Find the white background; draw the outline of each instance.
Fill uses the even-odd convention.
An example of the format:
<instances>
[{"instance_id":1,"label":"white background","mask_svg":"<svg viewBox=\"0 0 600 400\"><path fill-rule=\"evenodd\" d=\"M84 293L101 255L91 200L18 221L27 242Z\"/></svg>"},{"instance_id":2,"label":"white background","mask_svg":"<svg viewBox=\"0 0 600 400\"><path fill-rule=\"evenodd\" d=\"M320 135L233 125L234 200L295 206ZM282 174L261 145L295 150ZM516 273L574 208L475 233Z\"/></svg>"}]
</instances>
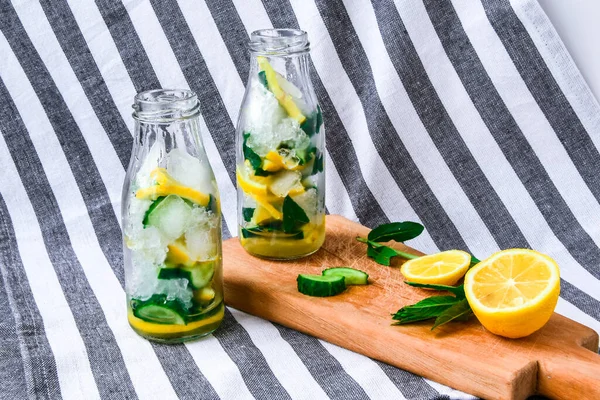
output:
<instances>
[{"instance_id":1,"label":"white background","mask_svg":"<svg viewBox=\"0 0 600 400\"><path fill-rule=\"evenodd\" d=\"M547 14L591 89L596 98L600 100L600 0L539 0L540 4Z\"/></svg>"}]
</instances>

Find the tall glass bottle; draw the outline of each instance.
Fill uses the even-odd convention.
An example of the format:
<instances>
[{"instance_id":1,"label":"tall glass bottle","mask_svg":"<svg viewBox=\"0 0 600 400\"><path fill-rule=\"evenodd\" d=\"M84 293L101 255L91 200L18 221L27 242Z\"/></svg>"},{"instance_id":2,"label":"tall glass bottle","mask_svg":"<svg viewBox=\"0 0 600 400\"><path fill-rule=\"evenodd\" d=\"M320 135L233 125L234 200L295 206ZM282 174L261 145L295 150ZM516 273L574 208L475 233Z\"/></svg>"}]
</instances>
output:
<instances>
[{"instance_id":1,"label":"tall glass bottle","mask_svg":"<svg viewBox=\"0 0 600 400\"><path fill-rule=\"evenodd\" d=\"M220 203L218 189L200 137L199 106L196 94L187 90L153 90L137 94L134 105L135 131L134 146L123 189L122 206L122 220L124 243L124 261L129 324L137 333L149 339L167 342L178 342L210 334L220 325L224 311L223 300Z\"/></svg>"},{"instance_id":2,"label":"tall glass bottle","mask_svg":"<svg viewBox=\"0 0 600 400\"><path fill-rule=\"evenodd\" d=\"M249 45L251 56L250 74L237 125L237 166L239 235L242 246L252 255L272 259L292 259L312 254L320 248L325 239L325 214L324 133L321 111L310 79L308 63L309 44L306 32L292 29L266 29L253 32Z\"/></svg>"}]
</instances>

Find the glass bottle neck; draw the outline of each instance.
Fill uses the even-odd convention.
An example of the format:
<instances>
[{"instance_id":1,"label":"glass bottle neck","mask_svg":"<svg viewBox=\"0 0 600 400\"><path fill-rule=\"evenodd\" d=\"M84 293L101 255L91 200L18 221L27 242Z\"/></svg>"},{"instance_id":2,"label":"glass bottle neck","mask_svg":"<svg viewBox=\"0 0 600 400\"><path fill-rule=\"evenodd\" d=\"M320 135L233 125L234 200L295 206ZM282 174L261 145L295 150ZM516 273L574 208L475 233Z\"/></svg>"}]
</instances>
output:
<instances>
[{"instance_id":1,"label":"glass bottle neck","mask_svg":"<svg viewBox=\"0 0 600 400\"><path fill-rule=\"evenodd\" d=\"M298 55L304 55L308 53L310 49L310 45L306 31L294 29L263 29L252 32L250 36L250 41L248 46L253 55L257 56L261 55L271 57L282 57Z\"/></svg>"},{"instance_id":2,"label":"glass bottle neck","mask_svg":"<svg viewBox=\"0 0 600 400\"><path fill-rule=\"evenodd\" d=\"M135 120L141 123L160 124L168 124L178 122L197 117L200 115L200 105L196 94L189 90L156 89L139 93L135 96L133 107L134 111L133 116Z\"/></svg>"},{"instance_id":3,"label":"glass bottle neck","mask_svg":"<svg viewBox=\"0 0 600 400\"><path fill-rule=\"evenodd\" d=\"M134 97L133 116L135 120L135 144L139 152L143 148L153 147L156 143L165 153L175 148L185 148L190 153L196 155L204 151L200 134L200 105L196 94L189 90L158 89L140 93Z\"/></svg>"}]
</instances>

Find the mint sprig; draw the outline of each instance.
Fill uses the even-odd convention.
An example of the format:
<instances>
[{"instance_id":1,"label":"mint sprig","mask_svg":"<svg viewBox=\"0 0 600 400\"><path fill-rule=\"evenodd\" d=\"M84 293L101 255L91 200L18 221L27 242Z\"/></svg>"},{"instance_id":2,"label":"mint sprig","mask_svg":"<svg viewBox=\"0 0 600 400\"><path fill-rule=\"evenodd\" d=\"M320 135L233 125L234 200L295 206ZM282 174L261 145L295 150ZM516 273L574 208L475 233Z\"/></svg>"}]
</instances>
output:
<instances>
[{"instance_id":1,"label":"mint sprig","mask_svg":"<svg viewBox=\"0 0 600 400\"><path fill-rule=\"evenodd\" d=\"M440 314L461 301L461 300L453 296L434 296L422 300L415 304L403 307L394 314L393 314L393 319L397 321L394 325L404 324L431 319L439 316Z\"/></svg>"},{"instance_id":2,"label":"mint sprig","mask_svg":"<svg viewBox=\"0 0 600 400\"><path fill-rule=\"evenodd\" d=\"M399 256L406 259L418 258L419 256L397 250L379 243L391 241L402 242L412 239L420 235L424 229L423 225L413 222L408 221L404 222L398 222L383 224L370 231L367 238L357 237L356 240L368 244L367 252L367 256L373 259L378 263L384 265L389 266L393 257Z\"/></svg>"},{"instance_id":3,"label":"mint sprig","mask_svg":"<svg viewBox=\"0 0 600 400\"><path fill-rule=\"evenodd\" d=\"M426 298L412 305L405 306L392 315L395 321L394 325L401 325L436 318L432 330L451 321L467 320L473 313L471 308L466 298L463 285L453 286L427 284L405 281L410 286L449 292L455 296L439 295ZM415 259L421 256L407 253L379 243L391 241L402 242L418 237L425 229L422 225L414 222L406 221L386 224L381 225L370 231L367 238L357 237L357 241L367 244L367 256L371 258L376 262L383 265L389 266L393 257L401 257L405 259ZM475 257L471 256L470 268L481 261Z\"/></svg>"},{"instance_id":4,"label":"mint sprig","mask_svg":"<svg viewBox=\"0 0 600 400\"><path fill-rule=\"evenodd\" d=\"M448 291L455 296L441 296L437 295L426 298L413 305L405 306L392 315L394 320L397 321L394 325L398 325L427 320L436 318L431 330L452 321L467 320L473 313L466 298L463 285L454 286L423 284L406 281L405 283L411 286L423 288Z\"/></svg>"}]
</instances>

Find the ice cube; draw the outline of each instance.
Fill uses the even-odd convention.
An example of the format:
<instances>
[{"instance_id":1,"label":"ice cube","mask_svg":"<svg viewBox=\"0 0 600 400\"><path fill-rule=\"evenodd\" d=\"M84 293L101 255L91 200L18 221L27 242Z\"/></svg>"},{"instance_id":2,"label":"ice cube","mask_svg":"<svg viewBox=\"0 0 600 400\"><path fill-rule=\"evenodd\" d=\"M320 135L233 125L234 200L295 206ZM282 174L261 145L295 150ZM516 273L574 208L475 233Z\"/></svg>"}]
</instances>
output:
<instances>
[{"instance_id":1,"label":"ice cube","mask_svg":"<svg viewBox=\"0 0 600 400\"><path fill-rule=\"evenodd\" d=\"M299 88L295 86L292 82L288 81L287 79L277 72L276 73L276 78L279 85L283 91L289 94L293 97L294 97L294 100L301 99L302 97L302 93Z\"/></svg>"},{"instance_id":2,"label":"ice cube","mask_svg":"<svg viewBox=\"0 0 600 400\"><path fill-rule=\"evenodd\" d=\"M196 228L188 230L185 235L187 248L191 257L199 261L208 260L212 259L218 255L216 228L208 229L204 227L196 227Z\"/></svg>"},{"instance_id":3,"label":"ice cube","mask_svg":"<svg viewBox=\"0 0 600 400\"><path fill-rule=\"evenodd\" d=\"M126 233L126 244L135 254L151 263L160 264L165 260L167 252L167 246L168 242L157 228L150 226L144 228L141 224L138 226L132 226L130 231Z\"/></svg>"},{"instance_id":4,"label":"ice cube","mask_svg":"<svg viewBox=\"0 0 600 400\"><path fill-rule=\"evenodd\" d=\"M194 207L191 213L188 225L189 229L211 229L217 227L218 223L218 217L212 212L203 207Z\"/></svg>"},{"instance_id":5,"label":"ice cube","mask_svg":"<svg viewBox=\"0 0 600 400\"><path fill-rule=\"evenodd\" d=\"M263 85L256 80L252 80L248 98L246 102L247 106L243 112L245 123L244 130L251 133L252 135L261 136L265 135L271 136L274 129L283 119L287 117L287 114L272 93L267 90ZM260 142L253 143L251 140L248 145L260 155L264 156L269 149L262 147Z\"/></svg>"},{"instance_id":6,"label":"ice cube","mask_svg":"<svg viewBox=\"0 0 600 400\"><path fill-rule=\"evenodd\" d=\"M135 183L138 187L142 188L150 186L153 184L150 174L154 169L158 167L165 151L164 147L164 143L156 141L145 156L140 168L136 176Z\"/></svg>"},{"instance_id":7,"label":"ice cube","mask_svg":"<svg viewBox=\"0 0 600 400\"><path fill-rule=\"evenodd\" d=\"M158 279L158 273L162 265L152 263L138 253L134 253L132 259L132 269L130 275L127 280L127 292L134 298L141 300L146 300L156 294L162 294L166 295L168 300L179 300L188 308L192 306L192 291L189 287L187 279Z\"/></svg>"},{"instance_id":8,"label":"ice cube","mask_svg":"<svg viewBox=\"0 0 600 400\"><path fill-rule=\"evenodd\" d=\"M182 236L188 225L192 211L192 207L187 204L181 197L174 195L169 195L148 215L148 224L158 229L169 243L170 242Z\"/></svg>"},{"instance_id":9,"label":"ice cube","mask_svg":"<svg viewBox=\"0 0 600 400\"><path fill-rule=\"evenodd\" d=\"M301 173L297 171L283 170L273 175L272 180L270 187L271 192L277 196L282 197L286 197L290 191L304 190L300 181L302 177Z\"/></svg>"},{"instance_id":10,"label":"ice cube","mask_svg":"<svg viewBox=\"0 0 600 400\"><path fill-rule=\"evenodd\" d=\"M193 188L205 194L214 193L213 186L213 178L210 167L201 163L199 159L191 155L185 151L179 148L175 148L169 152L167 160L167 172L176 180L185 185Z\"/></svg>"}]
</instances>

